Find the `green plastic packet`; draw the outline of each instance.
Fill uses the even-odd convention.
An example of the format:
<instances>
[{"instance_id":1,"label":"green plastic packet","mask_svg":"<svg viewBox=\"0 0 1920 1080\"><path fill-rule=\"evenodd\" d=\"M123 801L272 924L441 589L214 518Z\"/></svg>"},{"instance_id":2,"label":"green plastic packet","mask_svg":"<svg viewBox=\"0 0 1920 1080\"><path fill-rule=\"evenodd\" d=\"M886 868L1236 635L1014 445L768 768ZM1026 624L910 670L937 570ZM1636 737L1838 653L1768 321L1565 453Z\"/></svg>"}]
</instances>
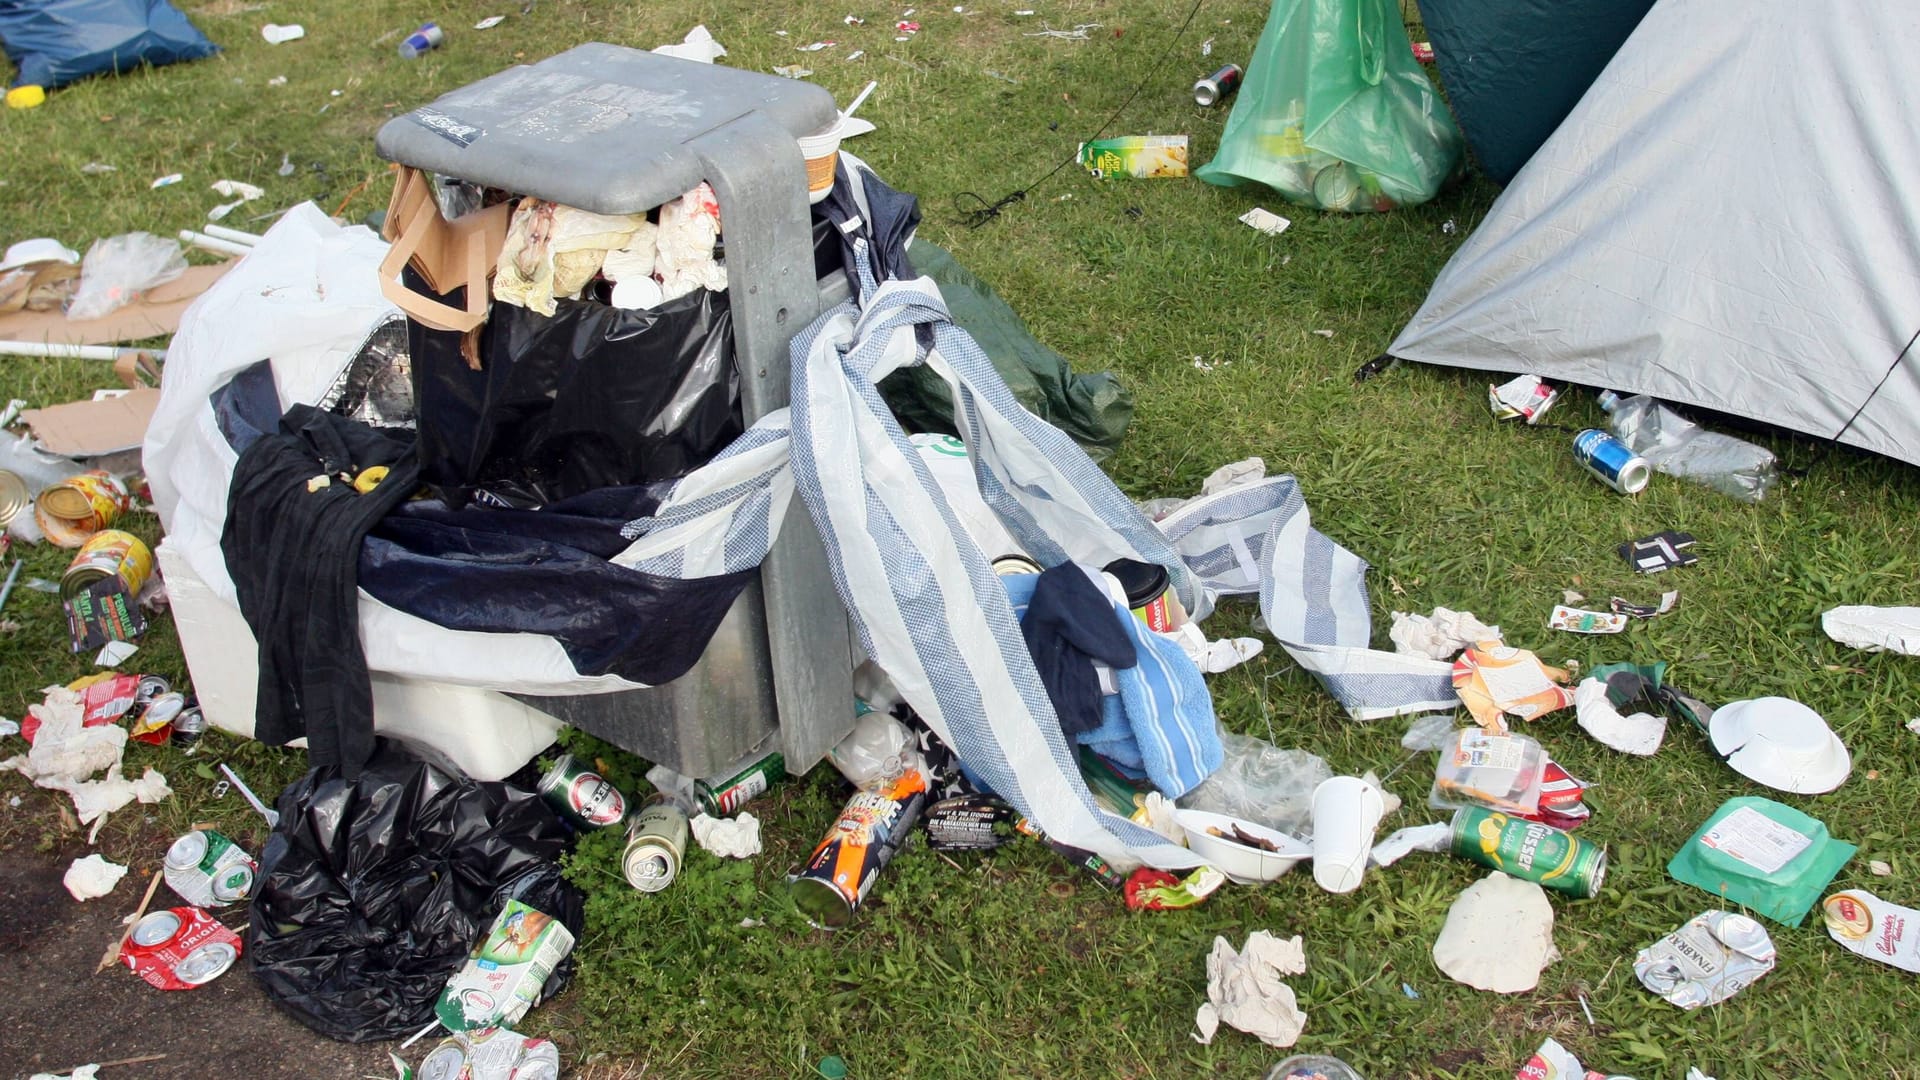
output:
<instances>
[{"instance_id":1,"label":"green plastic packet","mask_svg":"<svg viewBox=\"0 0 1920 1080\"><path fill-rule=\"evenodd\" d=\"M1843 865L1857 852L1857 846L1833 838L1823 823L1787 805L1761 797L1746 796L1729 799L1710 816L1667 865L1668 873L1675 879L1697 887L1784 925L1798 926Z\"/></svg>"},{"instance_id":2,"label":"green plastic packet","mask_svg":"<svg viewBox=\"0 0 1920 1080\"><path fill-rule=\"evenodd\" d=\"M1293 202L1328 210L1355 212L1388 210L1429 200L1463 167L1463 139L1443 98L1413 55L1398 5L1390 0L1274 0L1214 159L1194 173L1201 180L1226 187L1254 181L1269 186Z\"/></svg>"}]
</instances>

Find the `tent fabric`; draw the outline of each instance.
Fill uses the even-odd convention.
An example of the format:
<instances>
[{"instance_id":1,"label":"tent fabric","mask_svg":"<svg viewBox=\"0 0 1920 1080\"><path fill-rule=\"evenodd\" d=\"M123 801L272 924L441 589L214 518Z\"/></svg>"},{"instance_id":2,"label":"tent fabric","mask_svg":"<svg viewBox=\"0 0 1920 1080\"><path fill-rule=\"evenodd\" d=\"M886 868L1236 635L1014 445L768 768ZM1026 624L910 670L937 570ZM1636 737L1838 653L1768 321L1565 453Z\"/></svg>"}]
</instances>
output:
<instances>
[{"instance_id":1,"label":"tent fabric","mask_svg":"<svg viewBox=\"0 0 1920 1080\"><path fill-rule=\"evenodd\" d=\"M1397 358L1481 370L1521 372L1703 407L1830 439L1865 405L1840 441L1920 465L1920 358L1908 352L1879 391L1873 391L1920 326L1920 129L1913 124L1911 58L1920 47L1920 8L1877 0L1837 0L1829 5L1760 0L1733 9L1703 0L1660 0L1439 276L1426 301L1387 351Z\"/></svg>"},{"instance_id":2,"label":"tent fabric","mask_svg":"<svg viewBox=\"0 0 1920 1080\"><path fill-rule=\"evenodd\" d=\"M1555 130L1650 8L1654 0L1418 0L1422 21L1434 52L1448 101L1483 175L1506 185Z\"/></svg>"}]
</instances>

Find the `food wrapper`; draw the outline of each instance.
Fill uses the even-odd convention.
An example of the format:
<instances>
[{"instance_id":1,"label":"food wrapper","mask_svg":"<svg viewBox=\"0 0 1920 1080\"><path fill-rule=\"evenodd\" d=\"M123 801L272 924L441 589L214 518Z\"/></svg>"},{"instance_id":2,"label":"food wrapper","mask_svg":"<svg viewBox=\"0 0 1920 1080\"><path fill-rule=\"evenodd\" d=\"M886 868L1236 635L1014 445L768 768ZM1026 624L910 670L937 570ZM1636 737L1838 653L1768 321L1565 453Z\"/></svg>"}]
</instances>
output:
<instances>
[{"instance_id":1,"label":"food wrapper","mask_svg":"<svg viewBox=\"0 0 1920 1080\"><path fill-rule=\"evenodd\" d=\"M1498 386L1489 385L1489 406L1496 420L1523 419L1529 425L1538 424L1557 399L1558 389L1546 383L1536 375L1523 375Z\"/></svg>"},{"instance_id":2,"label":"food wrapper","mask_svg":"<svg viewBox=\"0 0 1920 1080\"><path fill-rule=\"evenodd\" d=\"M1466 708L1483 728L1498 734L1507 731L1504 715L1512 715L1528 721L1573 704L1573 691L1564 685L1571 677L1567 670L1546 666L1530 651L1509 647L1495 641L1482 641L1464 651L1453 664L1452 683Z\"/></svg>"},{"instance_id":3,"label":"food wrapper","mask_svg":"<svg viewBox=\"0 0 1920 1080\"><path fill-rule=\"evenodd\" d=\"M1183 879L1167 872L1143 867L1134 872L1122 888L1128 910L1169 910L1197 906L1227 881L1225 874L1214 867L1202 865Z\"/></svg>"},{"instance_id":4,"label":"food wrapper","mask_svg":"<svg viewBox=\"0 0 1920 1080\"><path fill-rule=\"evenodd\" d=\"M1131 136L1089 141L1079 146L1078 160L1096 178L1130 177L1135 178L1178 178L1188 176L1188 136Z\"/></svg>"},{"instance_id":5,"label":"food wrapper","mask_svg":"<svg viewBox=\"0 0 1920 1080\"><path fill-rule=\"evenodd\" d=\"M1585 1068L1573 1054L1552 1038L1547 1038L1529 1061L1515 1075L1515 1080L1607 1080L1606 1074Z\"/></svg>"},{"instance_id":6,"label":"food wrapper","mask_svg":"<svg viewBox=\"0 0 1920 1080\"><path fill-rule=\"evenodd\" d=\"M1625 631L1628 623L1628 616L1613 612L1601 612L1574 608L1564 605L1555 605L1548 621L1548 628L1582 634L1617 634Z\"/></svg>"},{"instance_id":7,"label":"food wrapper","mask_svg":"<svg viewBox=\"0 0 1920 1080\"><path fill-rule=\"evenodd\" d=\"M1523 816L1538 813L1547 758L1541 744L1527 736L1467 728L1459 730L1439 755L1429 805L1437 809L1476 805Z\"/></svg>"},{"instance_id":8,"label":"food wrapper","mask_svg":"<svg viewBox=\"0 0 1920 1080\"><path fill-rule=\"evenodd\" d=\"M1672 933L1639 952L1634 963L1635 974L1648 989L1681 1008L1691 1010L1730 998L1774 968L1778 954L1765 928L1755 920L1732 912L1709 911L1693 918Z\"/></svg>"}]
</instances>

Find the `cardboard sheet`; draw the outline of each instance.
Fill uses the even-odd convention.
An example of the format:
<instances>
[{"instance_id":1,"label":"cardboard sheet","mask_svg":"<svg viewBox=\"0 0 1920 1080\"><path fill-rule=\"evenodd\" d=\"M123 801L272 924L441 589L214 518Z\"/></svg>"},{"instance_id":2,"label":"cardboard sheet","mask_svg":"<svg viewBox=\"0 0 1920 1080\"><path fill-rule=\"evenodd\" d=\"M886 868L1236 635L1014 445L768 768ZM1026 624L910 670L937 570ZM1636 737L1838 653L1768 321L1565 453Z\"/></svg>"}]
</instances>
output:
<instances>
[{"instance_id":1,"label":"cardboard sheet","mask_svg":"<svg viewBox=\"0 0 1920 1080\"><path fill-rule=\"evenodd\" d=\"M181 277L153 289L141 302L130 304L103 317L91 320L69 321L61 311L39 312L20 311L0 316L0 340L79 345L120 344L174 333L187 306L222 276L237 260L205 266L191 266Z\"/></svg>"},{"instance_id":2,"label":"cardboard sheet","mask_svg":"<svg viewBox=\"0 0 1920 1080\"><path fill-rule=\"evenodd\" d=\"M22 418L40 444L50 452L64 457L89 458L141 447L160 397L159 388L143 387L115 396L95 400L77 401L22 413Z\"/></svg>"}]
</instances>

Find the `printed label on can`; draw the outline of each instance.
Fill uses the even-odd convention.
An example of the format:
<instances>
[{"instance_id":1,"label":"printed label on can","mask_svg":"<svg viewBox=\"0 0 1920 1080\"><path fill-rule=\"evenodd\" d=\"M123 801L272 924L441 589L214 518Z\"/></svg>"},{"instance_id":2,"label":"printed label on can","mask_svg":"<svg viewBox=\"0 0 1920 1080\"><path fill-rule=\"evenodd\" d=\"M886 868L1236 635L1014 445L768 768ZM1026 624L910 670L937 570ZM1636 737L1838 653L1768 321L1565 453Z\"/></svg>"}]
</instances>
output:
<instances>
[{"instance_id":1,"label":"printed label on can","mask_svg":"<svg viewBox=\"0 0 1920 1080\"><path fill-rule=\"evenodd\" d=\"M168 886L185 901L198 907L215 907L237 902L249 895L257 873L257 864L248 853L223 834L209 830L196 830L183 835L170 847L164 862L163 873Z\"/></svg>"},{"instance_id":2,"label":"printed label on can","mask_svg":"<svg viewBox=\"0 0 1920 1080\"><path fill-rule=\"evenodd\" d=\"M730 816L752 799L767 791L771 785L765 772L755 772L730 786L712 793L712 802L719 811L718 816Z\"/></svg>"},{"instance_id":3,"label":"printed label on can","mask_svg":"<svg viewBox=\"0 0 1920 1080\"><path fill-rule=\"evenodd\" d=\"M180 907L150 914L137 925L121 955L122 962L154 987L164 990L188 990L213 980L232 966L242 953L241 939L208 913L194 907Z\"/></svg>"},{"instance_id":4,"label":"printed label on can","mask_svg":"<svg viewBox=\"0 0 1920 1080\"><path fill-rule=\"evenodd\" d=\"M599 774L580 763L570 753L561 757L541 780L537 789L555 808L576 824L591 828L603 828L617 824L626 818L626 798L616 787Z\"/></svg>"},{"instance_id":5,"label":"printed label on can","mask_svg":"<svg viewBox=\"0 0 1920 1080\"><path fill-rule=\"evenodd\" d=\"M800 870L789 878L790 889L809 922L822 929L838 929L850 921L852 913L870 892L880 873L904 841L926 803L926 778L914 769L881 788L857 793L849 800L834 825Z\"/></svg>"},{"instance_id":6,"label":"printed label on can","mask_svg":"<svg viewBox=\"0 0 1920 1080\"><path fill-rule=\"evenodd\" d=\"M1597 895L1605 872L1605 850L1551 826L1476 807L1459 810L1454 817L1452 850L1457 854L1510 875L1585 899Z\"/></svg>"}]
</instances>

